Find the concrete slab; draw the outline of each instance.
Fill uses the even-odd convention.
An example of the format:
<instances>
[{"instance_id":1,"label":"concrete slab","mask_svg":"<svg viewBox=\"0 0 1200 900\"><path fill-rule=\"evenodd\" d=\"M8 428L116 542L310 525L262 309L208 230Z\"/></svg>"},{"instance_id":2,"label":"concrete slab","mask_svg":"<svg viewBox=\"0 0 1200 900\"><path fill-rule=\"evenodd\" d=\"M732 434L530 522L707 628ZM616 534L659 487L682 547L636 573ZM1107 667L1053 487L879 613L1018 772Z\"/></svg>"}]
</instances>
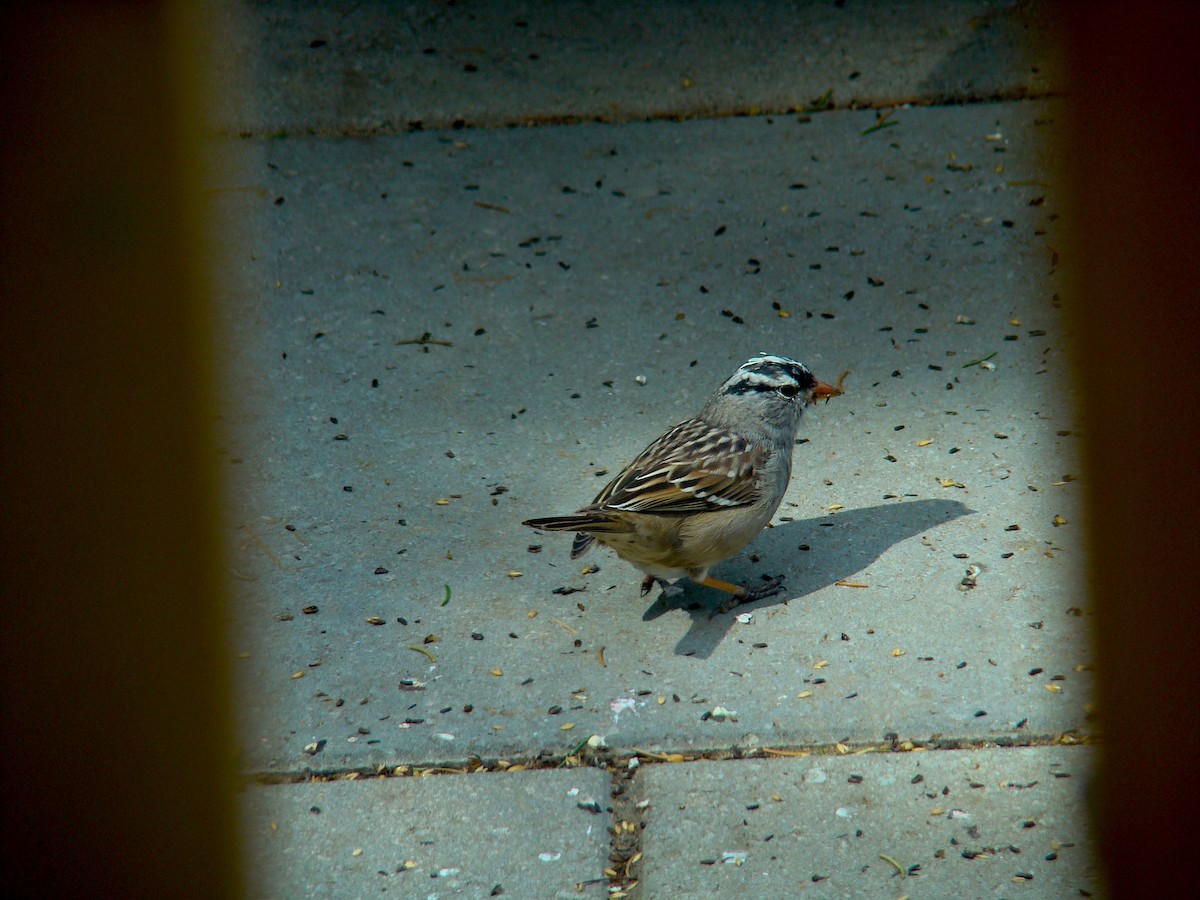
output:
<instances>
[{"instance_id":1,"label":"concrete slab","mask_svg":"<svg viewBox=\"0 0 1200 900\"><path fill-rule=\"evenodd\" d=\"M899 110L881 122L873 111L727 120L415 134L359 140L296 139L240 142L240 165L218 189L231 246L223 340L231 360L224 402L237 611L234 632L245 769L277 773L567 751L594 733L619 750L645 745L674 749L949 738L1019 741L1088 726L1092 685L1077 506L1078 438L1060 310L1053 130L1058 101ZM710 593L689 589L681 609L639 595L636 572L603 552L571 564L567 540L522 529L521 519L575 509L664 427L691 414L738 363L762 350L798 356L827 381L850 369L846 395L807 416L791 489L775 526L716 574L731 581L785 573L789 592L749 608L751 619L709 618ZM980 566L973 590L961 583L969 565Z\"/></svg>"},{"instance_id":2,"label":"concrete slab","mask_svg":"<svg viewBox=\"0 0 1200 900\"><path fill-rule=\"evenodd\" d=\"M762 898L991 897L1054 898L1096 895L1099 885L1088 834L1085 788L1092 755L1087 748L1043 747L1002 750L863 755L651 766L636 776L650 803L645 817L641 889L647 897L733 896Z\"/></svg>"},{"instance_id":3,"label":"concrete slab","mask_svg":"<svg viewBox=\"0 0 1200 900\"><path fill-rule=\"evenodd\" d=\"M249 787L241 799L241 821L248 874L249 898L336 898L378 896L410 898L486 897L491 896L565 898L606 896L609 843L607 807L610 788L609 776L597 770L548 771L481 775L385 778ZM598 802L600 813L579 807L589 799Z\"/></svg>"},{"instance_id":4,"label":"concrete slab","mask_svg":"<svg viewBox=\"0 0 1200 900\"><path fill-rule=\"evenodd\" d=\"M455 123L491 125L564 119L626 121L659 116L699 116L806 108L824 94L841 107L916 100L960 102L982 98L1038 96L1062 86L1053 69L1052 18L1046 4L977 1L966 3L902 0L867 3L775 3L768 0L721 4L614 2L600 4L538 0L519 3L413 3L371 2L255 2L230 8L238 22L221 36L222 63L216 76L237 89L224 94L214 117L231 134L354 134L450 127Z\"/></svg>"},{"instance_id":5,"label":"concrete slab","mask_svg":"<svg viewBox=\"0 0 1200 900\"><path fill-rule=\"evenodd\" d=\"M1040 97L1057 89L1052 16L1041 3L695 4L391 4L246 2L219 24L217 129L248 137L216 146L229 163L217 183L226 447L242 768L268 777L570 752L595 734L613 751L660 750L980 742L1041 747L644 765L629 792L647 800L641 896L1062 896L1095 889L1082 795L1092 751L1044 743L1092 719L1088 604L1083 600L1076 419L1060 300L1056 126L1065 105ZM242 820L255 896L546 896L601 896L610 847L609 774L581 769L256 786L245 791ZM797 356L828 381L849 369L846 395L807 414L791 490L772 528L715 574L738 582L784 573L786 594L710 619L713 594L691 586L677 603L638 595L638 574L603 551L572 564L566 538L523 530L521 519L575 509L664 427L694 412L738 363L760 350ZM854 112L856 106L983 99L1012 102ZM487 130L460 126L596 120L619 124ZM824 94L839 111L792 115Z\"/></svg>"}]
</instances>

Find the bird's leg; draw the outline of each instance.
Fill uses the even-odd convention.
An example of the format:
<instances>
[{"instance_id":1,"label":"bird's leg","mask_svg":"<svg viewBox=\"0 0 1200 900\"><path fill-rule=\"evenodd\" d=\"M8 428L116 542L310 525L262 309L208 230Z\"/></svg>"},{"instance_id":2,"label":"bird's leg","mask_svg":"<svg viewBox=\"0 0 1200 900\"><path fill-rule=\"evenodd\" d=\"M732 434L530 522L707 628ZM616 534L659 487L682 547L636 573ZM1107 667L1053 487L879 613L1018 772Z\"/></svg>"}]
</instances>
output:
<instances>
[{"instance_id":1,"label":"bird's leg","mask_svg":"<svg viewBox=\"0 0 1200 900\"><path fill-rule=\"evenodd\" d=\"M733 595L716 607L714 614L728 612L739 605L779 594L783 589L783 577L779 576L769 579L756 588L749 588L706 576L698 583Z\"/></svg>"},{"instance_id":2,"label":"bird's leg","mask_svg":"<svg viewBox=\"0 0 1200 900\"><path fill-rule=\"evenodd\" d=\"M641 590L641 596L645 597L656 583L659 586L665 597L669 600L679 596L683 592L683 588L678 585L669 582L663 578L651 575L646 575L642 581Z\"/></svg>"}]
</instances>

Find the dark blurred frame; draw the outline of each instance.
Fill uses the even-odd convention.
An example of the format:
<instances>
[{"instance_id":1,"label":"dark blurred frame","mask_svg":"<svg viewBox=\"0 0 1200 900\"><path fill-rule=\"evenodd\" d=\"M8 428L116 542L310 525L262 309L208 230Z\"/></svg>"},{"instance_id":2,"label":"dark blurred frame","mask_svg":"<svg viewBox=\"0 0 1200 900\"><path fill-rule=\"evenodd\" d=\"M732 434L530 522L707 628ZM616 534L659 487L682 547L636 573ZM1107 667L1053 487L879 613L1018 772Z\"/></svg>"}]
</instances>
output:
<instances>
[{"instance_id":1,"label":"dark blurred frame","mask_svg":"<svg viewBox=\"0 0 1200 900\"><path fill-rule=\"evenodd\" d=\"M1095 789L1096 834L1113 897L1188 896L1200 819L1197 785L1200 617L1193 565L1199 561L1200 435L1196 363L1200 361L1200 63L1200 6L1186 3L1078 3L1062 5L1071 120L1061 163L1069 188L1071 240L1063 259L1074 281L1069 303L1079 333L1075 352L1084 422L1091 600L1097 611L1101 768Z\"/></svg>"}]
</instances>

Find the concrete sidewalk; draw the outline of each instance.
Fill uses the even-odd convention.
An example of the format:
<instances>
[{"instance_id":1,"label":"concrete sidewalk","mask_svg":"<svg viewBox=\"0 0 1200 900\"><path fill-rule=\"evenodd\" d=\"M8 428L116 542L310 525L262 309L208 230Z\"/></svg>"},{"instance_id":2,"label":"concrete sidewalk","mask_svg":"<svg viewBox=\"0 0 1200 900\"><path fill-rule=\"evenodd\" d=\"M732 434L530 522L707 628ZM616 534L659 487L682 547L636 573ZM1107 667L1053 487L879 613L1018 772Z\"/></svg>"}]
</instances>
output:
<instances>
[{"instance_id":1,"label":"concrete sidewalk","mask_svg":"<svg viewBox=\"0 0 1200 900\"><path fill-rule=\"evenodd\" d=\"M489 896L694 896L1058 896L1096 889L1082 796L1089 770L1090 650L1076 481L1078 436L1059 298L1055 128L1064 103L1045 94L1050 60L1037 54L1051 26L1038 6L916 4L749 10L755 21L628 5L453 6L400 14L383 5L247 5L226 71L246 80L213 146L231 165L218 183L227 368L223 408L230 496L233 635L246 792L244 823L256 896ZM773 527L715 574L735 582L784 573L786 594L710 619L714 596L690 586L681 601L639 597L637 573L605 552L571 563L566 539L521 528L521 519L575 509L664 427L692 413L742 360L762 350L796 356L827 381L848 370L846 395L806 415L789 494ZM857 104L916 98L976 103L853 110ZM531 120L568 122L536 128L454 128ZM837 109L790 114L829 92Z\"/></svg>"}]
</instances>

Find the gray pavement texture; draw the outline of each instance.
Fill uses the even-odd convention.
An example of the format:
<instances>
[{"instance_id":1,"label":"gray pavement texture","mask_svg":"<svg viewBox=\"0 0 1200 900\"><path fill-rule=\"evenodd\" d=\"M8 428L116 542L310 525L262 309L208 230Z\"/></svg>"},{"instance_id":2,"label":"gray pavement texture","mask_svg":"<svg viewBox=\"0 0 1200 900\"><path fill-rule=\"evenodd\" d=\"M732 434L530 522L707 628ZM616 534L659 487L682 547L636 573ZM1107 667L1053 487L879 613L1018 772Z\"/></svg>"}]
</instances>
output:
<instances>
[{"instance_id":1,"label":"gray pavement texture","mask_svg":"<svg viewBox=\"0 0 1200 900\"><path fill-rule=\"evenodd\" d=\"M564 898L607 896L609 843L607 808L610 778L597 768L477 776L370 779L256 787L246 792L242 804L243 840L251 872L250 896L342 898L384 894L405 897L485 897L490 896Z\"/></svg>"},{"instance_id":2,"label":"gray pavement texture","mask_svg":"<svg viewBox=\"0 0 1200 900\"><path fill-rule=\"evenodd\" d=\"M222 129L234 134L357 134L427 128L592 119L614 121L800 109L821 96L842 107L902 101L961 102L984 98L1038 96L1055 86L1052 9L1045 3L986 0L944 3L902 0L783 3L755 0L733 3L655 2L387 3L335 3L298 0L241 6L238 29L222 33L221 79L240 88L221 97L213 114Z\"/></svg>"},{"instance_id":3,"label":"gray pavement texture","mask_svg":"<svg viewBox=\"0 0 1200 900\"><path fill-rule=\"evenodd\" d=\"M1077 775L1088 766L1089 748L1016 748L973 752L962 751L741 761L731 777L729 763L653 766L644 775L643 790L652 797L643 838L646 875L641 885L651 896L824 897L953 897L1084 896L1095 881Z\"/></svg>"},{"instance_id":4,"label":"gray pavement texture","mask_svg":"<svg viewBox=\"0 0 1200 900\"><path fill-rule=\"evenodd\" d=\"M855 803L839 773L854 764L880 805L861 812L879 849L848 890L872 896L1062 896L1061 888L1097 890L1084 847L1087 750L1060 745L1088 732L1093 710L1068 327L1062 315L1056 136L1065 101L1036 94L1048 19L1037 5L918 3L857 8L769 5L774 37L680 9L672 31L639 6L461 4L418 13L368 5L263 4L238 8L242 26L226 70L247 81L224 121L245 138L214 137L216 229L222 242L223 462L228 471L233 644L243 771L261 783L246 790L256 889L265 896L486 896L491 871L509 896L544 897L599 875L613 822L637 795L649 801L642 861L632 868L642 897L748 891L757 871L764 896L786 896L785 881L817 896L850 896L813 875L849 879L851 853L827 807ZM782 573L785 594L712 617L717 596L689 584L681 598L639 597L639 574L603 550L571 563L568 539L521 528L523 518L573 511L663 428L693 413L738 364L761 350L801 358L823 380L845 379L846 394L805 414L790 491L771 528L713 574L743 583ZM810 37L822 48L787 62L800 94L822 95L832 45L896 99L986 96L986 102L693 119L709 110L794 107L772 92L780 53ZM728 97L693 108L641 75L587 88L597 54L641 53L649 45L683 59L695 44L726 60ZM518 44L484 27L500 17L523 21L547 66L525 94L422 81L410 72L446 52L506 60ZM1052 811L1073 849L1054 865L929 857L960 831L979 825L981 846L1000 841L1023 804ZM779 816L829 825L804 836L779 823L775 864L694 863L736 847L738 803L781 773ZM647 766L630 781L627 760L811 751L823 757L842 745L828 787L801 790L810 762L735 760ZM934 800L882 788L924 772L957 785L971 820L931 816ZM611 776L618 813L553 812L565 789ZM516 761L534 771L326 783L306 780L436 766L501 769ZM417 822L448 851L410 855L424 871L461 870L424 886L397 872ZM642 112L535 128L452 128L449 123L592 118L597 97L634 107ZM312 67L320 51L369 75L361 92L340 93ZM882 833L923 869L901 885L887 880ZM566 848L558 868L520 863L560 832ZM549 813L526 832L499 824L517 817L540 791ZM705 828L662 811L697 801L717 804ZM367 846L363 833L384 847L367 862L325 846ZM596 766L566 774L536 767L568 756ZM916 747L925 753L857 756L854 750ZM574 54L561 49L573 27L589 35ZM987 790L958 784L978 764ZM477 839L480 865L454 861Z\"/></svg>"}]
</instances>

